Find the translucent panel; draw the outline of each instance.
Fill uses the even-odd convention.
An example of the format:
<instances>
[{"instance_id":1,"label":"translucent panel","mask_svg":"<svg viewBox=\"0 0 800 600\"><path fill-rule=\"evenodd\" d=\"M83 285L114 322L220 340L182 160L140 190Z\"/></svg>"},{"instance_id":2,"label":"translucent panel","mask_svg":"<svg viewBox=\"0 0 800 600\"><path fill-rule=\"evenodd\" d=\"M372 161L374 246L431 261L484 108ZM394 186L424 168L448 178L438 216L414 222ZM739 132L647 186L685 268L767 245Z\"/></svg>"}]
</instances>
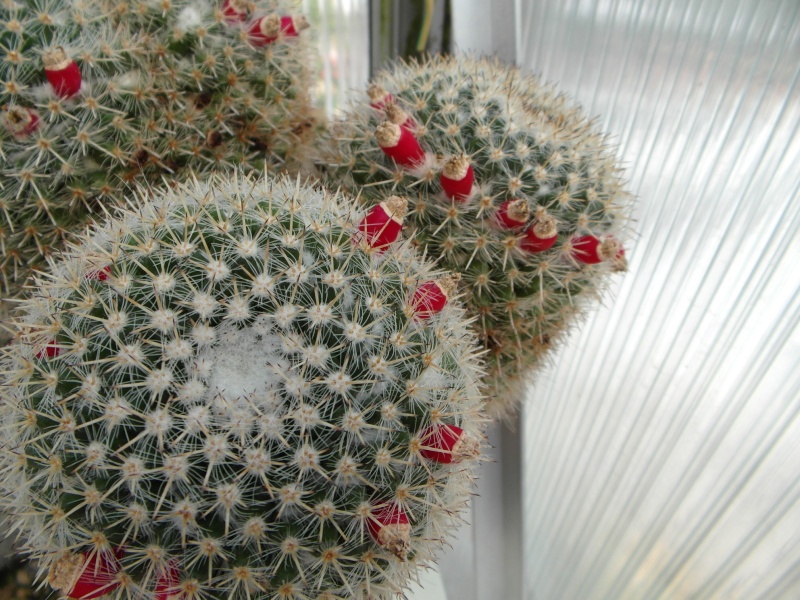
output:
<instances>
[{"instance_id":1,"label":"translucent panel","mask_svg":"<svg viewBox=\"0 0 800 600\"><path fill-rule=\"evenodd\" d=\"M737 0L518 0L517 7L518 60L574 95L614 138L629 169L630 188L639 198L636 220L638 238L629 252L631 271L618 282L608 303L575 333L534 388L524 416L524 516L526 598L549 599L800 598L800 318L800 120L800 5L797 1Z\"/></svg>"},{"instance_id":2,"label":"translucent panel","mask_svg":"<svg viewBox=\"0 0 800 600\"><path fill-rule=\"evenodd\" d=\"M351 90L364 87L369 75L369 33L368 0L303 0L304 12L309 15L320 52L319 61L316 67L319 75L314 93L318 104L329 116L333 115L336 109L344 105Z\"/></svg>"}]
</instances>

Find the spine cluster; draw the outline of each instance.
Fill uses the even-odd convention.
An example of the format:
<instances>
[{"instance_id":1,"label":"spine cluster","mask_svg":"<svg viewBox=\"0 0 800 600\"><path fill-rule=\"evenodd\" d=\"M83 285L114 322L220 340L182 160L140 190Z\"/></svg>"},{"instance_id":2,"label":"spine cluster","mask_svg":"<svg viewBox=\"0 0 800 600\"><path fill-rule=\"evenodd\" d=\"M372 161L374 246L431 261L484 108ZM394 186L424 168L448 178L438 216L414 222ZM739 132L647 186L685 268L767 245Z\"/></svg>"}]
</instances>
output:
<instances>
[{"instance_id":1,"label":"spine cluster","mask_svg":"<svg viewBox=\"0 0 800 600\"><path fill-rule=\"evenodd\" d=\"M306 21L291 0L204 0L128 1L94 0L1 0L0 5L0 219L0 271L4 296L16 296L29 273L92 218L121 203L133 182L174 181L190 169L200 174L241 165L256 169L296 169L312 120L309 98L311 54ZM271 32L268 38L258 34L262 30Z\"/></svg>"},{"instance_id":2,"label":"spine cluster","mask_svg":"<svg viewBox=\"0 0 800 600\"><path fill-rule=\"evenodd\" d=\"M399 237L396 225L407 205L403 198L389 195L368 212L340 205L338 197L288 181L252 180L239 176L177 186L163 195L143 191L140 205L79 240L25 303L19 341L4 352L0 486L6 509L50 585L67 598L219 599L386 598L400 594L418 566L426 564L440 547L467 500L482 440L479 346L457 301L453 278L436 271Z\"/></svg>"},{"instance_id":3,"label":"spine cluster","mask_svg":"<svg viewBox=\"0 0 800 600\"><path fill-rule=\"evenodd\" d=\"M402 194L409 202L403 225L405 234L445 268L461 276L461 287L487 356L493 414L509 414L522 394L520 385L582 312L587 300L598 298L610 271L625 270L624 241L628 203L619 168L603 134L562 95L529 76L494 61L438 57L423 63L402 63L379 75L362 99L339 121L319 145L317 161L329 184L358 192L362 201L371 207L390 194Z\"/></svg>"}]
</instances>

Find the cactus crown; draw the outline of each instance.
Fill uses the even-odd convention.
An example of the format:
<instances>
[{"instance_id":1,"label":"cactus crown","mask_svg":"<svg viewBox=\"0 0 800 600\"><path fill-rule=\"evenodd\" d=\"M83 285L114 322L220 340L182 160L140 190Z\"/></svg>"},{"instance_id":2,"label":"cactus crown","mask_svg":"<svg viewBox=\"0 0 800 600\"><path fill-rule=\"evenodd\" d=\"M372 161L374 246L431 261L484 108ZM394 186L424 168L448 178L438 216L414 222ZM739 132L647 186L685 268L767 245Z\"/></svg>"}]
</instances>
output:
<instances>
[{"instance_id":1,"label":"cactus crown","mask_svg":"<svg viewBox=\"0 0 800 600\"><path fill-rule=\"evenodd\" d=\"M98 229L75 246L25 305L27 315L20 341L7 350L4 362L2 485L6 508L54 587L69 597L106 592L136 598L383 598L400 592L417 565L427 563L466 503L481 438L478 347L461 308L452 303L423 314L418 292L441 277L406 242L375 250L358 238L353 209L343 210L336 197L289 181L235 179L183 185Z\"/></svg>"},{"instance_id":2,"label":"cactus crown","mask_svg":"<svg viewBox=\"0 0 800 600\"><path fill-rule=\"evenodd\" d=\"M629 204L614 156L607 148L605 137L565 97L531 77L495 61L437 57L425 62L401 63L379 75L362 100L357 100L319 147L317 160L331 185L360 192L360 199L370 205L390 194L403 194L410 202L404 228L442 267L461 274L462 290L488 357L492 412L507 415L521 394L518 385L567 329L588 298L598 297L607 272L625 267L620 240L625 237L625 213Z\"/></svg>"},{"instance_id":3,"label":"cactus crown","mask_svg":"<svg viewBox=\"0 0 800 600\"><path fill-rule=\"evenodd\" d=\"M92 212L100 213L122 200L125 190L132 181L157 181L163 176L175 177L190 167L197 173L235 165L279 169L293 162L311 115L308 95L310 46L306 35L283 34L268 43L250 37L246 24L229 18L223 7L229 2L72 0L1 0L0 5L0 147L1 267L4 294L17 294L28 272L88 221ZM296 4L288 0L264 0L243 5L246 16L296 13Z\"/></svg>"}]
</instances>

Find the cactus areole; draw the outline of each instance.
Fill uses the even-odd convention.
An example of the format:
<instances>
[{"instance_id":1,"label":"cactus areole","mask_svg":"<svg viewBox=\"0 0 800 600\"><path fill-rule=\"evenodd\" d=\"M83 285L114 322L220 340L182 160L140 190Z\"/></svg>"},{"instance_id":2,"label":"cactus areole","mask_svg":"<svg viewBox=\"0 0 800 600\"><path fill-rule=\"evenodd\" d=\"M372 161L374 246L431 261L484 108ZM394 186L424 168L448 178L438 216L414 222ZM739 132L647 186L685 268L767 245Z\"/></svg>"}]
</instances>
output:
<instances>
[{"instance_id":1,"label":"cactus areole","mask_svg":"<svg viewBox=\"0 0 800 600\"><path fill-rule=\"evenodd\" d=\"M7 349L0 363L6 384L0 409L5 441L0 452L2 505L27 541L26 551L39 561L45 580L65 598L227 599L232 598L389 598L401 593L417 568L430 562L467 503L482 438L479 346L449 279L420 257L408 241L364 237L365 213L353 203L289 180L257 181L235 176L173 187L166 193L147 189L137 210L127 211L81 238L23 305L20 340ZM387 197L382 208L390 221L405 201Z\"/></svg>"},{"instance_id":2,"label":"cactus areole","mask_svg":"<svg viewBox=\"0 0 800 600\"><path fill-rule=\"evenodd\" d=\"M411 239L447 270L461 275L460 289L487 355L490 411L499 417L511 413L524 393L524 385L547 354L603 290L610 272L624 269L629 197L623 188L620 168L602 132L567 98L519 70L490 60L456 56L399 64L379 74L363 96L330 130L329 139L320 144L316 155L330 186L351 191L370 209L392 194L406 198L409 207L399 235ZM433 287L428 294L432 303L442 296Z\"/></svg>"}]
</instances>

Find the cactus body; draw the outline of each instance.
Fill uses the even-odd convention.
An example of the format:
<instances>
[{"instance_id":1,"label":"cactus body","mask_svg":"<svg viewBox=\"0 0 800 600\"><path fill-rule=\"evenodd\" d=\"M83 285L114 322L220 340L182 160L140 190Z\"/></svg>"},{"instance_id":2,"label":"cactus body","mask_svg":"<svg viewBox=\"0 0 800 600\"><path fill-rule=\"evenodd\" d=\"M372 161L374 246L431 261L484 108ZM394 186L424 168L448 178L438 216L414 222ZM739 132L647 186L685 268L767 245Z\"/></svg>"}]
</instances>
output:
<instances>
[{"instance_id":1,"label":"cactus body","mask_svg":"<svg viewBox=\"0 0 800 600\"><path fill-rule=\"evenodd\" d=\"M297 4L288 0L233 2L245 18L244 22L227 20L222 1L169 0L165 2L100 0L3 0L0 4L0 178L0 241L3 296L16 295L31 269L40 267L44 258L95 216L122 202L127 187L134 181L160 182L162 176L173 180L189 168L199 173L239 165L276 170L294 166L311 119L309 99L311 53L308 34L278 35L272 43L257 47L247 36L248 20L264 14L287 16L298 12Z\"/></svg>"},{"instance_id":2,"label":"cactus body","mask_svg":"<svg viewBox=\"0 0 800 600\"><path fill-rule=\"evenodd\" d=\"M599 297L608 272L625 268L621 242L624 238L628 200L615 159L603 136L563 95L514 69L489 60L438 57L424 63L402 63L379 75L369 90L336 125L319 147L317 160L330 185L359 192L361 200L370 207L389 194L404 195L410 203L404 231L444 268L461 274L461 286L488 357L492 412L507 415L521 396L521 384L582 311L587 300Z\"/></svg>"},{"instance_id":3,"label":"cactus body","mask_svg":"<svg viewBox=\"0 0 800 600\"><path fill-rule=\"evenodd\" d=\"M27 314L19 339L4 356L2 487L5 508L53 587L66 596L158 599L385 598L400 593L417 566L429 562L467 501L482 437L479 348L462 309L452 300L421 317L415 291L432 283L448 288L447 282L405 242L373 248L358 227L364 212L341 208L336 197L287 181L235 179L183 185L97 229L72 249L24 305Z\"/></svg>"}]
</instances>

